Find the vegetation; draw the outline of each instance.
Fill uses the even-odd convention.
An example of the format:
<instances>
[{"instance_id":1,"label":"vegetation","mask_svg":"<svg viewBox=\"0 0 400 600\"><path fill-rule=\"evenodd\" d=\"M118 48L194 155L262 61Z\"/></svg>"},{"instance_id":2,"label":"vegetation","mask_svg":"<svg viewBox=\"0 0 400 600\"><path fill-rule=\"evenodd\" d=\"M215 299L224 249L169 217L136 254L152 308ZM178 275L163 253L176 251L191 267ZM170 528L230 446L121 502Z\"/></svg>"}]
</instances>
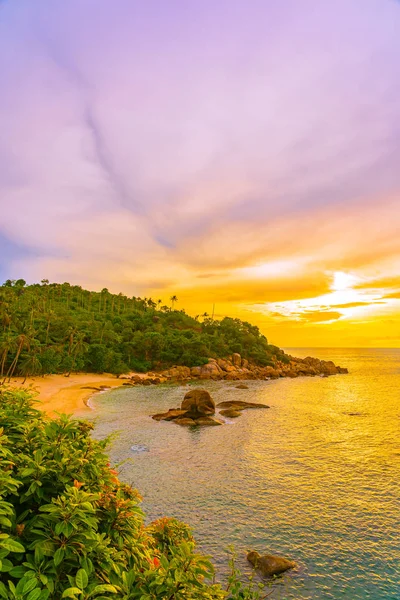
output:
<instances>
[{"instance_id":1,"label":"vegetation","mask_svg":"<svg viewBox=\"0 0 400 600\"><path fill-rule=\"evenodd\" d=\"M146 526L139 506L140 496L135 490L119 481L116 471L111 468L104 450L107 442L93 440L90 435L91 424L62 416L53 420L34 408L31 395L25 391L12 391L4 387L0 393L0 598L18 600L59 600L63 598L82 600L111 598L129 600L232 600L260 598L258 586L243 585L233 560L227 591L212 582L213 569L209 559L195 552L195 546L189 527L173 519L164 518Z\"/></svg>"},{"instance_id":2,"label":"vegetation","mask_svg":"<svg viewBox=\"0 0 400 600\"><path fill-rule=\"evenodd\" d=\"M225 357L235 352L261 366L272 365L276 357L285 362L289 360L282 350L270 344L257 327L243 321L226 317L219 321L209 317L206 313L193 319L182 310L173 310L179 299L174 295L170 297L171 306L163 305L161 300L155 301L150 298L138 298L112 294L105 288L100 292L91 292L68 283L58 284L43 280L41 284L27 285L23 279L14 281L8 279L0 288L0 375L5 381L15 375L29 376L42 374L61 373L68 375L71 371L110 372L118 375L131 370L144 371L174 365L196 366L206 363L209 357Z\"/></svg>"}]
</instances>

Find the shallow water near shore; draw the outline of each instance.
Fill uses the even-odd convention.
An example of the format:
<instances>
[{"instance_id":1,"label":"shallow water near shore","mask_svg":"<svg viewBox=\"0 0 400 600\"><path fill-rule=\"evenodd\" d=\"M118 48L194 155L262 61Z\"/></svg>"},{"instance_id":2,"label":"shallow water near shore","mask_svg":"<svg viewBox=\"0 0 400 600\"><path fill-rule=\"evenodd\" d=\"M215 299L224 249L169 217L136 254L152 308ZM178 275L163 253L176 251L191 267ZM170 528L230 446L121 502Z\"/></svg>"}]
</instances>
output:
<instances>
[{"instance_id":1,"label":"shallow water near shore","mask_svg":"<svg viewBox=\"0 0 400 600\"><path fill-rule=\"evenodd\" d=\"M192 526L200 548L212 556L220 573L227 573L227 545L234 544L239 554L241 567L247 569L243 556L246 549L255 549L262 553L277 553L298 562L298 570L286 574L276 584L271 598L301 600L345 599L400 600L400 350L288 349L291 354L299 356L317 356L349 368L349 375L247 382L248 390L236 389L237 382L201 382L196 386L208 389L216 402L232 399L266 403L271 409L245 411L241 417L219 427L187 429L167 422L155 422L148 415L178 406L189 386L121 388L94 397L95 437L102 438L114 431L120 432L110 451L113 463L132 458L120 468L121 478L139 489L144 498L143 508L150 520L166 515L179 518Z\"/></svg>"}]
</instances>

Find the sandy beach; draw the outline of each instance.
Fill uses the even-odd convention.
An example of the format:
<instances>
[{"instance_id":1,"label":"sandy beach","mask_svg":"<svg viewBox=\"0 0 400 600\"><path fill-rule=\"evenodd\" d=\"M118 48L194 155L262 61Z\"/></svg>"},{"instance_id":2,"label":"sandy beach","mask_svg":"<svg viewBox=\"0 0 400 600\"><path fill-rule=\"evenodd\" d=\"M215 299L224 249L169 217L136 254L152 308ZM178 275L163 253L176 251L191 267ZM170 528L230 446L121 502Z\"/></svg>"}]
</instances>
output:
<instances>
[{"instance_id":1,"label":"sandy beach","mask_svg":"<svg viewBox=\"0 0 400 600\"><path fill-rule=\"evenodd\" d=\"M72 374L68 377L61 375L48 375L44 377L39 377L27 378L23 385L24 378L14 377L8 385L17 389L22 388L28 388L38 393L37 399L41 401L37 406L49 414L53 415L58 412L70 414L76 412L89 411L90 409L86 404L89 398L100 391L99 389L103 386L107 388L120 387L124 382L124 380L118 379L113 375L109 374L89 374L80 373L76 374Z\"/></svg>"}]
</instances>

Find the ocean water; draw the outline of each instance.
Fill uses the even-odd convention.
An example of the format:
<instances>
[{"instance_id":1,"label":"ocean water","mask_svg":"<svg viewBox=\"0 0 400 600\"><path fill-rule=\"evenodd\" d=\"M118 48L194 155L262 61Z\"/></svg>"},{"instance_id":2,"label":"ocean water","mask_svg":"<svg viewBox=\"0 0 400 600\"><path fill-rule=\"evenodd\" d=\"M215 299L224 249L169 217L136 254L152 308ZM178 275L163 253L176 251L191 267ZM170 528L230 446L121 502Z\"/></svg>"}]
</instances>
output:
<instances>
[{"instance_id":1,"label":"ocean water","mask_svg":"<svg viewBox=\"0 0 400 600\"><path fill-rule=\"evenodd\" d=\"M143 507L150 520L168 514L191 524L200 548L212 556L222 579L227 571L227 547L234 543L242 569L248 570L244 556L249 549L286 556L296 561L299 567L276 580L271 598L301 600L349 599L400 600L400 350L342 349L288 349L296 356L318 356L349 368L349 375L248 382L249 390L236 389L236 382L203 382L197 386L208 389L216 402L231 399L242 399L269 404L270 409L244 412L240 418L228 421L225 426L191 430L166 422L155 422L148 415L179 405L189 386L121 388L94 398L95 437L101 438L115 431L120 432L110 451L113 462L131 459L120 467L121 478L139 489L144 498Z\"/></svg>"}]
</instances>

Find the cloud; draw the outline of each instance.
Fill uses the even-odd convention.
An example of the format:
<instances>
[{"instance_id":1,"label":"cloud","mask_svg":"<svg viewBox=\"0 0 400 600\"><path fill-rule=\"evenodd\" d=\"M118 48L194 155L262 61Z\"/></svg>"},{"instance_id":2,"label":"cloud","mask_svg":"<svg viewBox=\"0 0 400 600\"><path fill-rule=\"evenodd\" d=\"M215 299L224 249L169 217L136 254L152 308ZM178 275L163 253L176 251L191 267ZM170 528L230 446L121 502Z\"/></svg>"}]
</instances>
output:
<instances>
[{"instance_id":1,"label":"cloud","mask_svg":"<svg viewBox=\"0 0 400 600\"><path fill-rule=\"evenodd\" d=\"M398 78L400 13L393 3L376 0L339 1L334 5L306 0L301 9L295 1L255 2L251 12L245 0L234 3L205 0L200 9L194 2L182 8L181 1L136 3L122 0L115 6L103 0L54 4L49 0L22 1L1 5L0 36L0 199L0 234L9 240L4 275L12 277L16 271L29 280L48 278L143 295L174 290L192 307L214 298L225 310L244 311L252 305L318 298L329 293L332 272L351 272L372 291L371 281L393 276L400 256L398 195L400 190L399 156L400 82ZM345 300L331 310L363 310L363 301ZM377 287L387 294L398 287Z\"/></svg>"}]
</instances>

